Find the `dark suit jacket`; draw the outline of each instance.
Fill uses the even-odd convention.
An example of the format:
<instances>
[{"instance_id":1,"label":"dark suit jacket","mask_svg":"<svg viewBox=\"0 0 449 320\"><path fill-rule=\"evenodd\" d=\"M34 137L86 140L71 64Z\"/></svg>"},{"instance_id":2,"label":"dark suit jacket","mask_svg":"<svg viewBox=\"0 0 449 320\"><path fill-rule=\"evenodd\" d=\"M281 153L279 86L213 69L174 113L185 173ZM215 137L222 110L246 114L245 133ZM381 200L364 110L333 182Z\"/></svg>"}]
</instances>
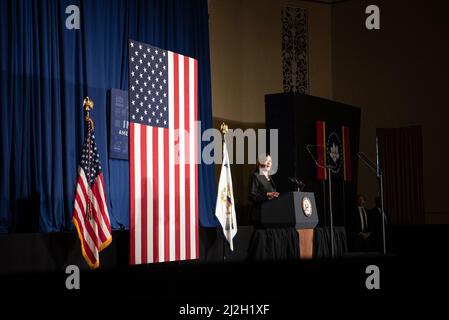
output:
<instances>
[{"instance_id":1,"label":"dark suit jacket","mask_svg":"<svg viewBox=\"0 0 449 320\"><path fill-rule=\"evenodd\" d=\"M383 249L383 233L382 218L381 209L376 207L375 207L371 209L370 214L371 218L370 220L371 226L370 228L373 234L372 233L373 240L375 243L376 248L380 251ZM388 237L388 218L386 218L385 222L385 229L386 237ZM386 213L385 216L386 217Z\"/></svg>"},{"instance_id":2,"label":"dark suit jacket","mask_svg":"<svg viewBox=\"0 0 449 320\"><path fill-rule=\"evenodd\" d=\"M370 222L370 210L366 208L364 208L367 215L367 219L368 227L366 230L362 230L361 218L360 215L358 207L354 207L352 211L351 220L351 233L353 233L357 235L361 232L364 231L369 231L371 223Z\"/></svg>"},{"instance_id":3,"label":"dark suit jacket","mask_svg":"<svg viewBox=\"0 0 449 320\"><path fill-rule=\"evenodd\" d=\"M349 237L350 245L354 251L371 251L375 248L377 232L378 227L378 223L376 219L376 213L369 209L364 208L366 213L368 226L362 231L361 219L359 211L357 205L352 211L350 229L350 233ZM364 240L359 236L359 232L369 232L371 233L368 239Z\"/></svg>"},{"instance_id":4,"label":"dark suit jacket","mask_svg":"<svg viewBox=\"0 0 449 320\"><path fill-rule=\"evenodd\" d=\"M249 214L251 221L256 225L260 225L260 206L263 202L268 200L267 192L272 192L276 191L276 187L272 176L270 176L270 180L267 180L265 176L260 174L257 170L249 177L249 191L248 198L250 203Z\"/></svg>"},{"instance_id":5,"label":"dark suit jacket","mask_svg":"<svg viewBox=\"0 0 449 320\"><path fill-rule=\"evenodd\" d=\"M370 211L371 218L371 222L373 231L376 230L381 230L382 226L382 218L381 209L376 207L373 207ZM385 213L385 220L386 218L385 224L388 224L388 221Z\"/></svg>"},{"instance_id":6,"label":"dark suit jacket","mask_svg":"<svg viewBox=\"0 0 449 320\"><path fill-rule=\"evenodd\" d=\"M365 232L370 231L371 226L372 222L370 220L371 213L370 215L370 210L366 208L364 208L367 215L368 228L362 231L362 227L360 214L357 206L355 206L351 212L350 230L349 231L350 237L349 241L353 243L357 241L359 237L359 233L365 231Z\"/></svg>"}]
</instances>

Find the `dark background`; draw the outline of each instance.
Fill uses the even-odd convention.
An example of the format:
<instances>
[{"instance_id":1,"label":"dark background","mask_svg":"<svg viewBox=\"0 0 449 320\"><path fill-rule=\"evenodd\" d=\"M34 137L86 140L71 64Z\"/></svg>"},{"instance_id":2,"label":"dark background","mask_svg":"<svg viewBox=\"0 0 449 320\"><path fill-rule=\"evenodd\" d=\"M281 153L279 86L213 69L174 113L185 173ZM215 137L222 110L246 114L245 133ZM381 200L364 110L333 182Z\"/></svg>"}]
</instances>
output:
<instances>
[{"instance_id":1,"label":"dark background","mask_svg":"<svg viewBox=\"0 0 449 320\"><path fill-rule=\"evenodd\" d=\"M341 174L332 174L332 206L335 225L348 227L351 210L355 205L355 200L357 191L359 138L360 124L360 109L355 107L308 95L294 94L272 94L265 97L266 109L266 129L277 129L279 134L278 143L279 162L278 171L275 177L277 185L281 192L292 190L292 186L289 177L296 177L306 184L304 191L314 192L321 226L329 226L330 222L329 213L329 191L328 180L317 180L317 167L313 159L307 150L308 145L311 152L316 158L316 120L326 121L326 128L333 127L339 128L343 125L350 128L350 142L352 181L344 181Z\"/></svg>"}]
</instances>

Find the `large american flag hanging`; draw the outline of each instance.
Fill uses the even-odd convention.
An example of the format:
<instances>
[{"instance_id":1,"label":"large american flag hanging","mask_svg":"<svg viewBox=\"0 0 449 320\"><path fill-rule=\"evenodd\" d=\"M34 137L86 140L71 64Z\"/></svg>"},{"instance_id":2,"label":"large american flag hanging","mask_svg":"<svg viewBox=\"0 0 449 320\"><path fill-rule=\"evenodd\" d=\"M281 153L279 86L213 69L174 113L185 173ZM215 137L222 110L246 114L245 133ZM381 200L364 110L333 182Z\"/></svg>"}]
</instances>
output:
<instances>
[{"instance_id":1,"label":"large american flag hanging","mask_svg":"<svg viewBox=\"0 0 449 320\"><path fill-rule=\"evenodd\" d=\"M82 148L81 161L78 170L78 175L72 220L77 230L81 245L83 256L90 268L94 269L98 267L100 262L99 257L99 252L109 245L112 240L110 221L104 188L104 182L100 159L95 141L93 122L89 121L88 133Z\"/></svg>"},{"instance_id":2,"label":"large american flag hanging","mask_svg":"<svg viewBox=\"0 0 449 320\"><path fill-rule=\"evenodd\" d=\"M130 163L130 264L139 264L192 259L199 258L198 237L198 178L197 157L198 149L195 122L198 118L197 111L197 61L192 58L131 40L129 46Z\"/></svg>"}]
</instances>

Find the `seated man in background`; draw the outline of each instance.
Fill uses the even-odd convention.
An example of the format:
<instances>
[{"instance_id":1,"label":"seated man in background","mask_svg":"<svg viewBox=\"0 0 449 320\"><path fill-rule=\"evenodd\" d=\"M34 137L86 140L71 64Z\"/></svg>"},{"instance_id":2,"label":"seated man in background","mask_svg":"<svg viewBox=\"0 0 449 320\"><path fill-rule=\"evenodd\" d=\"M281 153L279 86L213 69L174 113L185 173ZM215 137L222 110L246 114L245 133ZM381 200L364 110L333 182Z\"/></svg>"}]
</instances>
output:
<instances>
[{"instance_id":1,"label":"seated man in background","mask_svg":"<svg viewBox=\"0 0 449 320\"><path fill-rule=\"evenodd\" d=\"M381 201L380 197L375 197L375 205L370 211L369 217L370 223L370 229L372 232L372 242L373 248L377 251L383 251L383 241L382 210ZM385 228L387 227L388 220L384 210L383 215L385 223ZM387 233L387 229L385 229L386 235Z\"/></svg>"},{"instance_id":2,"label":"seated man in background","mask_svg":"<svg viewBox=\"0 0 449 320\"><path fill-rule=\"evenodd\" d=\"M357 204L355 209L352 214L351 229L350 231L352 247L353 251L372 251L372 238L370 228L371 221L370 216L371 216L369 210L365 208L366 202L365 197L360 193L357 197Z\"/></svg>"}]
</instances>

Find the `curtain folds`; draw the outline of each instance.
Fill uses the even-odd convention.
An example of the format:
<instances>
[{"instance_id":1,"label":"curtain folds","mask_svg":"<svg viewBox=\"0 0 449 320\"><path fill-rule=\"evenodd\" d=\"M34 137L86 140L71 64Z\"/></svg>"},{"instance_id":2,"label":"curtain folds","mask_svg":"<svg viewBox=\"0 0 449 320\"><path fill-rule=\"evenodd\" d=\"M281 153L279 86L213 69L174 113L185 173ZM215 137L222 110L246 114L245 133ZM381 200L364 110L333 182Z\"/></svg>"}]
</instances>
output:
<instances>
[{"instance_id":1,"label":"curtain folds","mask_svg":"<svg viewBox=\"0 0 449 320\"><path fill-rule=\"evenodd\" d=\"M423 154L422 131L421 126L412 126L414 127L377 129L377 134L379 149L380 164L383 171L384 189L384 201L385 211L392 224L425 224L425 219L423 181Z\"/></svg>"},{"instance_id":2,"label":"curtain folds","mask_svg":"<svg viewBox=\"0 0 449 320\"><path fill-rule=\"evenodd\" d=\"M76 174L84 132L82 100L87 95L96 103L91 115L95 123L96 138L104 172L106 193L113 229L129 227L129 162L108 158L108 116L107 93L110 88L127 90L128 70L127 41L132 39L197 58L199 63L199 113L203 130L212 126L208 17L207 0L107 0L6 0L0 2L0 54L0 106L0 121L1 125L0 142L0 232L50 232L74 229L71 222ZM201 226L216 226L214 214L216 192L214 167L201 164L199 170L199 212ZM69 30L65 27L66 7L73 4L80 8L80 30Z\"/></svg>"}]
</instances>

